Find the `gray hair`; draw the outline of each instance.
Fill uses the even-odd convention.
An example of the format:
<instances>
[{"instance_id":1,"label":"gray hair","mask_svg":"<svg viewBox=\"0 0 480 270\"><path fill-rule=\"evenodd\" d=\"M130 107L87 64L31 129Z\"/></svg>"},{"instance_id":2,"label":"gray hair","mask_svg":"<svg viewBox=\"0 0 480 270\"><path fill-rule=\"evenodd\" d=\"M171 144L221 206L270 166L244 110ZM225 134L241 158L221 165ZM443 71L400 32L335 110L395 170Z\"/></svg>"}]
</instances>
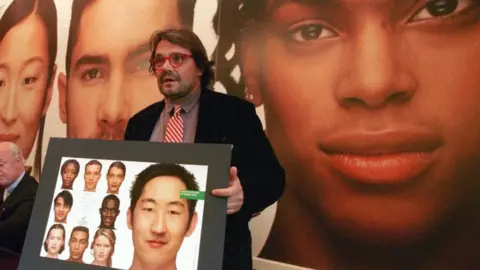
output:
<instances>
[{"instance_id":1,"label":"gray hair","mask_svg":"<svg viewBox=\"0 0 480 270\"><path fill-rule=\"evenodd\" d=\"M22 162L23 164L24 160L23 153L21 148L19 146L12 142L6 142L8 145L10 152L14 158L15 159L20 159Z\"/></svg>"}]
</instances>

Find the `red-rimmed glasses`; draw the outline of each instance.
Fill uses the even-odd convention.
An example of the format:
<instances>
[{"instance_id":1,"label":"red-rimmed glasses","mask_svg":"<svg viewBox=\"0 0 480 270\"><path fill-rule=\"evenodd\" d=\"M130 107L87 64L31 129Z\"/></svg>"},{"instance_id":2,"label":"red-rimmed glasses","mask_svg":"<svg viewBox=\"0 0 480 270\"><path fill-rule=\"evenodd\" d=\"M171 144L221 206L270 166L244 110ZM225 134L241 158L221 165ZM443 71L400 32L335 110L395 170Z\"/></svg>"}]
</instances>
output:
<instances>
[{"instance_id":1,"label":"red-rimmed glasses","mask_svg":"<svg viewBox=\"0 0 480 270\"><path fill-rule=\"evenodd\" d=\"M181 66L185 61L187 59L191 57L192 57L192 55L184 53L172 53L167 56L165 56L158 54L150 61L152 66L154 70L158 70L163 69L163 67L167 60L168 60L171 66L175 68L177 68Z\"/></svg>"}]
</instances>

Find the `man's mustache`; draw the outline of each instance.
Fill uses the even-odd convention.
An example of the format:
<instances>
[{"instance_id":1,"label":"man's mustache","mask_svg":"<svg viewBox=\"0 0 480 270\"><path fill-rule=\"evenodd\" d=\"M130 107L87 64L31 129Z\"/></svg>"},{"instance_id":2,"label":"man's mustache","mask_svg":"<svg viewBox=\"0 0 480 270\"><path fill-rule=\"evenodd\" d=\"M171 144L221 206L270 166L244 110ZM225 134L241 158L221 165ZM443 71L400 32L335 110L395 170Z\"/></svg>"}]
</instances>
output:
<instances>
[{"instance_id":1,"label":"man's mustache","mask_svg":"<svg viewBox=\"0 0 480 270\"><path fill-rule=\"evenodd\" d=\"M165 78L170 78L178 81L179 79L180 81L180 76L176 73L170 70L166 70L162 72L159 78L159 80L163 82Z\"/></svg>"}]
</instances>

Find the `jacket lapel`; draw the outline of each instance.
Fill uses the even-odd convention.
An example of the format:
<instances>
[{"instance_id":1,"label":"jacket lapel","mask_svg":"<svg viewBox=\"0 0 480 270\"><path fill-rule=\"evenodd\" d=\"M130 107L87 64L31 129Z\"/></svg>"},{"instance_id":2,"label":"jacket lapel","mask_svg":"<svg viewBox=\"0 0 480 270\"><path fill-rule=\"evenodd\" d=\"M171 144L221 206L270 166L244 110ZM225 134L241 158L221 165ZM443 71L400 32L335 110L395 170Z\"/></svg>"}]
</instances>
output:
<instances>
[{"instance_id":1,"label":"jacket lapel","mask_svg":"<svg viewBox=\"0 0 480 270\"><path fill-rule=\"evenodd\" d=\"M137 133L136 138L138 135L138 140L145 141L149 141L159 117L165 106L165 102L164 99L153 106L148 115L142 118L142 122L144 122L139 126L136 128L140 129L135 131Z\"/></svg>"},{"instance_id":2,"label":"jacket lapel","mask_svg":"<svg viewBox=\"0 0 480 270\"><path fill-rule=\"evenodd\" d=\"M2 206L4 202L3 198L4 196L3 197L4 192L4 188L0 188L0 208Z\"/></svg>"},{"instance_id":3,"label":"jacket lapel","mask_svg":"<svg viewBox=\"0 0 480 270\"><path fill-rule=\"evenodd\" d=\"M216 122L217 120L216 114L219 113L217 109L216 105L213 99L213 96L209 89L203 89L200 97L196 133L195 139L195 143L217 143L221 142L220 135L217 128L218 126Z\"/></svg>"}]
</instances>

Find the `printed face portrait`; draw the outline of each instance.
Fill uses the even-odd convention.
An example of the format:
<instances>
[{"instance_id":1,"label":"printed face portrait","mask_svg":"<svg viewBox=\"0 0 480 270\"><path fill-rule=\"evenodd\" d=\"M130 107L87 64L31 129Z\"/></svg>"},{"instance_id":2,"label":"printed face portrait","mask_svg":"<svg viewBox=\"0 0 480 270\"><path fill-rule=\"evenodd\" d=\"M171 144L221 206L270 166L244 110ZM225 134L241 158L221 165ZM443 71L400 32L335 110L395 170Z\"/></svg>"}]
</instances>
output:
<instances>
[{"instance_id":1,"label":"printed face portrait","mask_svg":"<svg viewBox=\"0 0 480 270\"><path fill-rule=\"evenodd\" d=\"M55 222L58 222L65 223L69 214L71 210L71 205L66 204L64 198L62 197L58 197L55 201L54 206L55 218Z\"/></svg>"},{"instance_id":2,"label":"printed face portrait","mask_svg":"<svg viewBox=\"0 0 480 270\"><path fill-rule=\"evenodd\" d=\"M70 256L70 260L79 261L83 259L84 252L88 245L88 235L86 232L80 231L74 231L71 236L70 241L69 239Z\"/></svg>"},{"instance_id":3,"label":"printed face portrait","mask_svg":"<svg viewBox=\"0 0 480 270\"><path fill-rule=\"evenodd\" d=\"M50 103L52 91L52 85L47 85L49 81L49 60L47 30L41 19L34 14L29 16L9 30L0 42L0 141L12 141L21 147L25 158L29 156L32 150L40 124L41 117L45 115Z\"/></svg>"},{"instance_id":4,"label":"printed face portrait","mask_svg":"<svg viewBox=\"0 0 480 270\"><path fill-rule=\"evenodd\" d=\"M64 231L61 229L56 229L56 228L51 230L46 241L47 251L48 254L53 255L58 255L61 249L64 245Z\"/></svg>"},{"instance_id":5,"label":"printed face portrait","mask_svg":"<svg viewBox=\"0 0 480 270\"><path fill-rule=\"evenodd\" d=\"M122 169L115 167L111 167L108 172L107 175L107 179L108 191L106 192L110 193L117 194L125 178L125 173Z\"/></svg>"},{"instance_id":6,"label":"printed face portrait","mask_svg":"<svg viewBox=\"0 0 480 270\"><path fill-rule=\"evenodd\" d=\"M62 169L61 173L62 179L62 188L65 189L72 189L73 184L79 172L79 168L78 163L74 163L73 161L71 162L66 162L66 163L62 165Z\"/></svg>"},{"instance_id":7,"label":"printed face portrait","mask_svg":"<svg viewBox=\"0 0 480 270\"><path fill-rule=\"evenodd\" d=\"M151 34L156 30L168 27L181 27L181 23L178 13L178 0L166 0L162 1L150 0L135 1L131 0L122 1L108 0L95 1L86 8L81 18L78 30L78 38L73 50L68 78L62 73L59 77L59 92L60 116L63 122L67 124L67 136L77 138L96 138L116 140L122 140L128 119L135 113L162 98L157 86L156 78L149 73L149 62L150 54L148 42ZM122 19L113 24L111 14Z\"/></svg>"},{"instance_id":8,"label":"printed face portrait","mask_svg":"<svg viewBox=\"0 0 480 270\"><path fill-rule=\"evenodd\" d=\"M475 179L479 177L480 125L478 119L480 112L480 82L478 74L480 67L480 7L477 1L425 1L401 0L382 1L337 0L333 1L262 1L269 10L262 19L266 22L260 33L248 32L243 35L242 54L242 68L248 89L265 107L267 133L288 176L288 186L290 195L306 209L315 209L308 216L322 217L333 228L351 237L369 241L409 241L423 235L458 206L472 198L471 190L478 190Z\"/></svg>"},{"instance_id":9,"label":"printed face portrait","mask_svg":"<svg viewBox=\"0 0 480 270\"><path fill-rule=\"evenodd\" d=\"M109 239L106 236L100 235L95 239L93 246L93 248L94 260L98 263L107 263L107 259L110 258L111 254L113 250L113 246Z\"/></svg>"},{"instance_id":10,"label":"printed face portrait","mask_svg":"<svg viewBox=\"0 0 480 270\"><path fill-rule=\"evenodd\" d=\"M163 39L157 46L155 52L155 56L153 60L155 69L154 70L157 77L158 87L163 95L166 97L185 97L194 88L199 86L202 73L197 67L190 51L182 47L169 42Z\"/></svg>"},{"instance_id":11,"label":"printed face portrait","mask_svg":"<svg viewBox=\"0 0 480 270\"><path fill-rule=\"evenodd\" d=\"M101 208L100 209L101 223L101 227L108 228L114 228L115 222L119 214L119 204L116 200L110 199L106 199L103 203Z\"/></svg>"},{"instance_id":12,"label":"printed face portrait","mask_svg":"<svg viewBox=\"0 0 480 270\"><path fill-rule=\"evenodd\" d=\"M127 216L128 226L132 231L132 235L135 252L134 259L142 262L141 264L151 265L153 269L171 265L175 265L176 255L181 246L184 239L192 234L195 228L197 220L196 214L193 215L192 220L189 225L189 214L187 200L180 198L180 191L187 189L185 185L179 178L168 176L161 176L152 179L144 186L143 191L134 209L129 209Z\"/></svg>"},{"instance_id":13,"label":"printed face portrait","mask_svg":"<svg viewBox=\"0 0 480 270\"><path fill-rule=\"evenodd\" d=\"M101 175L101 166L99 165L93 164L91 165L87 165L85 168L85 177L84 175L85 181L85 191L87 191L94 192L95 190Z\"/></svg>"}]
</instances>

